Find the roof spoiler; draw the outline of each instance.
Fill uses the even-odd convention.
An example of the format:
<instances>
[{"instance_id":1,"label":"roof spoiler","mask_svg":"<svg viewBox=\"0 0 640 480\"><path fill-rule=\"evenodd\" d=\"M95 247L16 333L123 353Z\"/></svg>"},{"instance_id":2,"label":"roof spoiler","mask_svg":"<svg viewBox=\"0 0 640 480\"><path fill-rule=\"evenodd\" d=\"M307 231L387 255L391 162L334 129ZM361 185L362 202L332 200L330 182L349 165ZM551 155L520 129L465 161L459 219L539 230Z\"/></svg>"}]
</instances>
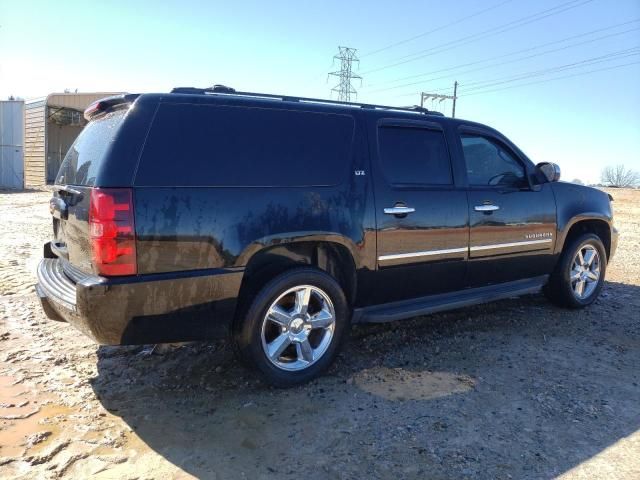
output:
<instances>
[{"instance_id":1,"label":"roof spoiler","mask_svg":"<svg viewBox=\"0 0 640 480\"><path fill-rule=\"evenodd\" d=\"M84 111L84 118L89 121L99 116L116 107L132 104L141 94L123 94L121 95L111 96L96 101L89 105Z\"/></svg>"}]
</instances>

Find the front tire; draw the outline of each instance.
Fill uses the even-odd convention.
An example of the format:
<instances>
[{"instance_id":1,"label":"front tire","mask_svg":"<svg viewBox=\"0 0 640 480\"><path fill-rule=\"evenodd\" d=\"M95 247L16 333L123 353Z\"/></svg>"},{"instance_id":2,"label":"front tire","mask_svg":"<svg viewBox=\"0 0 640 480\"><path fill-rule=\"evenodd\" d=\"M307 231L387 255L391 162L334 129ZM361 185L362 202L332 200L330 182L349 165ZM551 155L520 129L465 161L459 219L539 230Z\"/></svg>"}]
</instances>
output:
<instances>
[{"instance_id":1,"label":"front tire","mask_svg":"<svg viewBox=\"0 0 640 480\"><path fill-rule=\"evenodd\" d=\"M554 303L560 306L575 309L583 308L593 303L597 298L603 286L607 264L607 258L605 249L600 237L592 233L586 233L572 240L565 248L562 253L555 270L544 290L545 295Z\"/></svg>"},{"instance_id":2,"label":"front tire","mask_svg":"<svg viewBox=\"0 0 640 480\"><path fill-rule=\"evenodd\" d=\"M237 350L246 362L256 367L268 383L280 387L287 387L306 382L318 376L328 368L335 358L346 336L349 324L349 309L343 290L335 279L323 271L305 267L288 271L271 280L259 291L246 311L236 339Z\"/></svg>"}]
</instances>

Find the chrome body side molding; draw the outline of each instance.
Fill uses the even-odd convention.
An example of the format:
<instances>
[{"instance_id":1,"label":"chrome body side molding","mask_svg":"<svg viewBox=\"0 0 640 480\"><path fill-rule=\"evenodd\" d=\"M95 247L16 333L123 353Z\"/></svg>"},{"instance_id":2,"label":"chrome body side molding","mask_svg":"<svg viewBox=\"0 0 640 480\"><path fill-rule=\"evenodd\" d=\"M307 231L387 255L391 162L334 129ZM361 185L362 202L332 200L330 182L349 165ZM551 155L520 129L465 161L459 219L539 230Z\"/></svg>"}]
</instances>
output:
<instances>
[{"instance_id":1,"label":"chrome body side molding","mask_svg":"<svg viewBox=\"0 0 640 480\"><path fill-rule=\"evenodd\" d=\"M485 245L475 246L470 247L470 251L477 251L495 249L516 247L534 245L547 243L551 243L553 241L552 237L539 240L531 240L505 243Z\"/></svg>"},{"instance_id":2,"label":"chrome body side molding","mask_svg":"<svg viewBox=\"0 0 640 480\"><path fill-rule=\"evenodd\" d=\"M548 244L553 242L553 238L543 238L545 239L532 240L476 246L422 251L403 253L379 255L378 260L384 266L401 263L407 263L413 261L420 261L419 259L427 259L436 260L444 258L451 258L451 255L458 254L466 254L470 252L523 247L528 247L534 245ZM531 249L527 248L520 251L527 251Z\"/></svg>"},{"instance_id":3,"label":"chrome body side molding","mask_svg":"<svg viewBox=\"0 0 640 480\"><path fill-rule=\"evenodd\" d=\"M444 255L456 253L463 253L467 251L467 247L458 248L435 250L423 251L407 253L395 254L383 255L378 257L378 260L382 262L400 259L413 258L425 257L439 255Z\"/></svg>"}]
</instances>

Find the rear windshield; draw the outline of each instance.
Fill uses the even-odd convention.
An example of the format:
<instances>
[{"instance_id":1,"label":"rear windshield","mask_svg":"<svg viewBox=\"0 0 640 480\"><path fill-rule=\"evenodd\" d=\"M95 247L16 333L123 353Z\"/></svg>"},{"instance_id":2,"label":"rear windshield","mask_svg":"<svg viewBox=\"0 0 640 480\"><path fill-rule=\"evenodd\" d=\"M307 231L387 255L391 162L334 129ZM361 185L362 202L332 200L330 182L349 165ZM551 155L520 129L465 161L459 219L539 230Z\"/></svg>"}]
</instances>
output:
<instances>
[{"instance_id":1,"label":"rear windshield","mask_svg":"<svg viewBox=\"0 0 640 480\"><path fill-rule=\"evenodd\" d=\"M108 114L101 118L90 122L84 129L67 152L56 178L56 184L65 185L71 185L94 186L98 172L106 157L106 153L122 123L128 109L122 109Z\"/></svg>"},{"instance_id":2,"label":"rear windshield","mask_svg":"<svg viewBox=\"0 0 640 480\"><path fill-rule=\"evenodd\" d=\"M339 184L346 178L350 160L354 131L354 119L348 115L277 109L182 104L178 105L164 104L158 111L145 146L135 183L141 186L282 186L326 186Z\"/></svg>"}]
</instances>

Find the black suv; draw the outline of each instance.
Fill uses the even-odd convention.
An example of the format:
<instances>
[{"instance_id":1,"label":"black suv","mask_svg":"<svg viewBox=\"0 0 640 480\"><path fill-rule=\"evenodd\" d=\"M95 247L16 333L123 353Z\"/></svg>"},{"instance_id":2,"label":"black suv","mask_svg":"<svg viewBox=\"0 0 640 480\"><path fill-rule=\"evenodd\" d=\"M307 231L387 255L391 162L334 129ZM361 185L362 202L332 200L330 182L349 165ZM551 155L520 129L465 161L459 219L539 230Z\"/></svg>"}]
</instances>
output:
<instances>
[{"instance_id":1,"label":"black suv","mask_svg":"<svg viewBox=\"0 0 640 480\"><path fill-rule=\"evenodd\" d=\"M84 112L90 122L66 155L58 175L50 204L54 235L39 266L37 292L49 318L67 321L101 344L137 344L233 338L241 356L257 367L270 383L285 386L307 381L327 368L336 355L352 323L390 321L543 290L551 300L566 307L581 308L593 302L602 288L607 263L616 249L617 233L612 224L611 197L599 190L558 181L559 169L552 163L533 164L513 143L492 128L417 108L399 108L233 91L225 86L211 89L179 88L168 94L123 95L98 101Z\"/></svg>"}]
</instances>

